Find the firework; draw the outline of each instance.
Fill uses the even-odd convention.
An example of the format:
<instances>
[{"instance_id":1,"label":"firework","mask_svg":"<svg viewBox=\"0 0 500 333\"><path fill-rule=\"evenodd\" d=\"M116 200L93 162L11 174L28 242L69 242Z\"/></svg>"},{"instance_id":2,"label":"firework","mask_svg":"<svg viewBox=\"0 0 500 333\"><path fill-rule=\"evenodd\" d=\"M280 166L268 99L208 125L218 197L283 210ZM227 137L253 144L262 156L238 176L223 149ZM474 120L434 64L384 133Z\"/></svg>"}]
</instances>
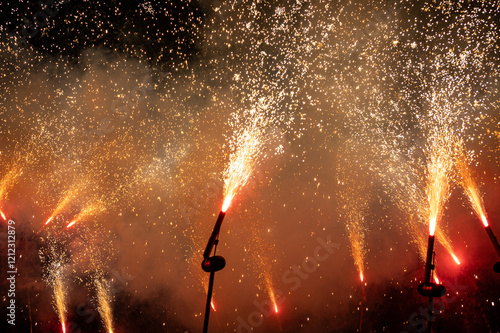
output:
<instances>
[{"instance_id":1,"label":"firework","mask_svg":"<svg viewBox=\"0 0 500 333\"><path fill-rule=\"evenodd\" d=\"M54 294L54 304L57 311L62 328L63 333L67 332L66 331L66 311L67 313L66 304L67 290L64 283L63 278L64 277L63 272L63 266L61 265L53 271L52 281Z\"/></svg>"},{"instance_id":2,"label":"firework","mask_svg":"<svg viewBox=\"0 0 500 333\"><path fill-rule=\"evenodd\" d=\"M97 290L98 310L101 316L104 325L109 333L113 333L113 323L112 312L110 304L111 297L109 291L109 283L103 279L96 279L94 282Z\"/></svg>"},{"instance_id":3,"label":"firework","mask_svg":"<svg viewBox=\"0 0 500 333\"><path fill-rule=\"evenodd\" d=\"M476 182L472 176L462 144L457 146L456 153L456 166L460 176L461 176L461 185L468 197L474 211L482 223L498 255L500 256L500 246L489 225L483 200L481 196Z\"/></svg>"}]
</instances>

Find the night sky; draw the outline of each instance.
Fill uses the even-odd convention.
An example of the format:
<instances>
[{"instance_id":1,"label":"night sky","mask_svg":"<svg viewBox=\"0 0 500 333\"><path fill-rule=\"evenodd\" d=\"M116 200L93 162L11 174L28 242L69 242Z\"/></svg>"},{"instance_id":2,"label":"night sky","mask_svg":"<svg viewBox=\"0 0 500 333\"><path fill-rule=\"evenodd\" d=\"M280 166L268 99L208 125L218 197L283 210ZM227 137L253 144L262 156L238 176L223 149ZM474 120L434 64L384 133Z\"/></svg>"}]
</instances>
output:
<instances>
[{"instance_id":1,"label":"night sky","mask_svg":"<svg viewBox=\"0 0 500 333\"><path fill-rule=\"evenodd\" d=\"M1 332L132 332L202 332L209 274L201 270L203 252L220 210L226 210L215 254L225 257L227 267L216 273L209 332L427 332L429 300L416 292L423 280L429 235L435 228L435 268L432 281L446 286L446 295L434 299L433 332L500 332L500 276L492 267L500 258L485 230L500 234L500 1L360 1L253 0L219 1L110 1L3 1L0 5L0 255L2 310ZM8 322L11 302L15 302L15 326ZM15 263L10 262L9 244L15 244ZM15 286L7 279L15 267Z\"/></svg>"}]
</instances>

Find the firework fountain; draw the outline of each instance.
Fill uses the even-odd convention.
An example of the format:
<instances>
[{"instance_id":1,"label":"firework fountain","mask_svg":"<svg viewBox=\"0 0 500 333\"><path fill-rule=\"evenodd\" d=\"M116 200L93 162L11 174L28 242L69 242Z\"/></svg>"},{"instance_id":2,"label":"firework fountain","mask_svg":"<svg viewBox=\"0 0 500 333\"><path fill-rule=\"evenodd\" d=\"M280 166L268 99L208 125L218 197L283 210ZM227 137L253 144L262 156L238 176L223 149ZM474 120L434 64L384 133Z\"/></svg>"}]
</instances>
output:
<instances>
[{"instance_id":1,"label":"firework fountain","mask_svg":"<svg viewBox=\"0 0 500 333\"><path fill-rule=\"evenodd\" d=\"M487 234L498 256L500 256L500 246L489 224L483 200L476 182L472 176L470 169L467 162L467 158L463 146L463 142L458 142L456 150L456 167L461 178L461 184L468 198L475 213L482 223ZM494 271L500 274L500 262L497 262L494 266Z\"/></svg>"},{"instance_id":2,"label":"firework fountain","mask_svg":"<svg viewBox=\"0 0 500 333\"><path fill-rule=\"evenodd\" d=\"M435 136L430 139L431 145L428 167L428 174L427 193L429 208L429 234L426 259L425 267L424 282L418 286L418 291L420 295L429 298L429 315L427 323L427 328L429 333L431 332L433 312L433 298L442 296L447 292L444 286L435 282L438 281L432 277L435 267L435 256L434 247L435 235L438 222L441 218L445 202L448 196L449 190L449 186L448 177L451 166L448 148L449 148L448 141L451 137L443 136Z\"/></svg>"},{"instance_id":3,"label":"firework fountain","mask_svg":"<svg viewBox=\"0 0 500 333\"><path fill-rule=\"evenodd\" d=\"M110 287L109 282L103 279L96 278L94 282L97 292L98 310L101 316L102 321L107 330L108 333L113 333L113 321L111 305L110 306L111 300L111 296L109 292Z\"/></svg>"}]
</instances>

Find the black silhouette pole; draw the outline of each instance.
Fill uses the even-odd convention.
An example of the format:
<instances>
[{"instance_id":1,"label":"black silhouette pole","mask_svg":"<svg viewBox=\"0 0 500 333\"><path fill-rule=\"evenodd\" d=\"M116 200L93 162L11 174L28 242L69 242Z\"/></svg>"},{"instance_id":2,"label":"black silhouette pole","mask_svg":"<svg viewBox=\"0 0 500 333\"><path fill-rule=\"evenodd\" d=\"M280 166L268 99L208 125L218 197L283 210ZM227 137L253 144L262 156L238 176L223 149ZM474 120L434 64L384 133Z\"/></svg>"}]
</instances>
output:
<instances>
[{"instance_id":1,"label":"black silhouette pole","mask_svg":"<svg viewBox=\"0 0 500 333\"><path fill-rule=\"evenodd\" d=\"M420 284L417 289L418 293L423 296L429 298L429 314L427 324L428 333L432 332L431 328L433 319L433 297L442 297L446 292L446 288L442 285L436 283L432 281L432 277L435 266L434 235L429 235L426 261L424 283Z\"/></svg>"},{"instance_id":2,"label":"black silhouette pole","mask_svg":"<svg viewBox=\"0 0 500 333\"><path fill-rule=\"evenodd\" d=\"M215 272L223 269L226 263L224 258L221 256L217 256L215 255L218 242L219 234L222 222L225 216L225 212L221 211L219 215L213 230L206 247L203 255L204 259L201 266L204 271L210 273L208 290L207 294L207 298L204 321L203 333L207 333L208 329L209 319L214 280ZM214 255L210 257L212 250L214 248Z\"/></svg>"}]
</instances>

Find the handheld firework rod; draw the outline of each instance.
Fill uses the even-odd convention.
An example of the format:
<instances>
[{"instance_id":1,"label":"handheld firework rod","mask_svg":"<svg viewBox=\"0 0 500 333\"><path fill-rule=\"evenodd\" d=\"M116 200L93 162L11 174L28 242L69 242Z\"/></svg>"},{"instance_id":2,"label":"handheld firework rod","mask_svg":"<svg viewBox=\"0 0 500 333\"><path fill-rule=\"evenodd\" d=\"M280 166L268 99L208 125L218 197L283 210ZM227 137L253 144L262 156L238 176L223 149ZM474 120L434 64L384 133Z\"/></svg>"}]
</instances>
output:
<instances>
[{"instance_id":1,"label":"handheld firework rod","mask_svg":"<svg viewBox=\"0 0 500 333\"><path fill-rule=\"evenodd\" d=\"M500 246L497 239L493 233L490 226L486 224L485 229L493 245L498 256L500 256ZM498 262L494 264L493 268L496 273L500 273L500 262Z\"/></svg>"},{"instance_id":2,"label":"handheld firework rod","mask_svg":"<svg viewBox=\"0 0 500 333\"><path fill-rule=\"evenodd\" d=\"M210 273L209 284L207 295L207 299L205 313L204 324L203 329L203 333L208 333L208 327L212 295L213 291L214 277L216 271L220 271L224 268L226 264L225 259L221 256L215 255L218 243L219 234L222 223L225 216L225 212L221 211L219 215L213 230L206 247L203 255L204 259L201 265L203 270ZM212 250L214 248L214 255L210 257Z\"/></svg>"},{"instance_id":3,"label":"handheld firework rod","mask_svg":"<svg viewBox=\"0 0 500 333\"><path fill-rule=\"evenodd\" d=\"M429 313L427 326L428 330L428 333L432 333L431 327L433 319L433 297L440 297L444 296L446 292L446 288L442 285L434 282L432 282L432 277L435 266L434 238L434 235L429 235L426 261L424 282L419 285L417 289L418 293L423 296L429 298Z\"/></svg>"}]
</instances>

